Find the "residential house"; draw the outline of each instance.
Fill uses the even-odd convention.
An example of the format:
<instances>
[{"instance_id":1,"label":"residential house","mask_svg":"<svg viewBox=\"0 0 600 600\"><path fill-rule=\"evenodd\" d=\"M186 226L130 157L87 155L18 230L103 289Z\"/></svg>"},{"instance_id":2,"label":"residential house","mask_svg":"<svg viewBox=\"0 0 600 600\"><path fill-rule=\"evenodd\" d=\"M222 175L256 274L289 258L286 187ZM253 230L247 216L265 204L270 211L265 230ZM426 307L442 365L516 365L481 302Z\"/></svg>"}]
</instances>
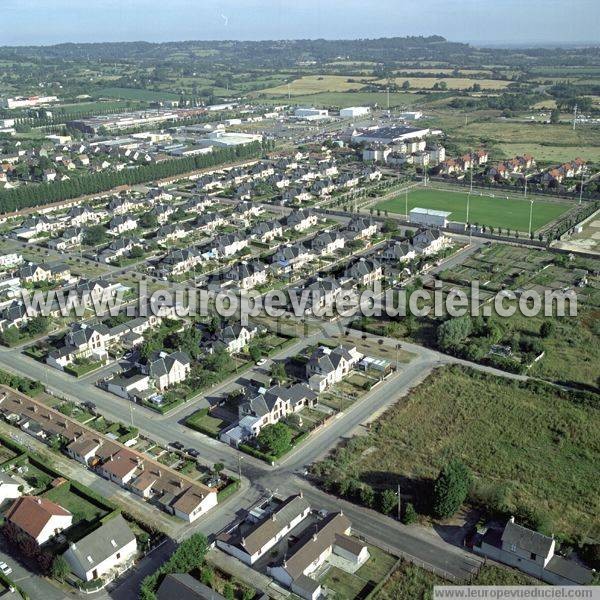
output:
<instances>
[{"instance_id":1,"label":"residential house","mask_svg":"<svg viewBox=\"0 0 600 600\"><path fill-rule=\"evenodd\" d=\"M250 342L258 333L258 328L250 325L244 326L239 323L225 326L218 332L214 335L206 336L202 343L208 352L212 352L220 350L226 350L229 354L240 353Z\"/></svg>"},{"instance_id":2,"label":"residential house","mask_svg":"<svg viewBox=\"0 0 600 600\"><path fill-rule=\"evenodd\" d=\"M408 262L416 258L417 254L417 251L411 243L407 241L395 240L390 240L380 256L381 260L393 262L402 262L400 263Z\"/></svg>"},{"instance_id":3,"label":"residential house","mask_svg":"<svg viewBox=\"0 0 600 600\"><path fill-rule=\"evenodd\" d=\"M251 289L266 283L268 278L268 270L266 265L258 261L254 260L249 262L243 261L236 264L226 271L223 276L225 280L235 282L240 289L245 290Z\"/></svg>"},{"instance_id":4,"label":"residential house","mask_svg":"<svg viewBox=\"0 0 600 600\"><path fill-rule=\"evenodd\" d=\"M413 237L411 241L413 248L417 253L425 255L431 255L440 252L449 242L449 238L444 235L439 229L433 228L424 228L418 230Z\"/></svg>"},{"instance_id":5,"label":"residential house","mask_svg":"<svg viewBox=\"0 0 600 600\"><path fill-rule=\"evenodd\" d=\"M335 384L340 382L352 371L363 356L355 347L345 346L341 345L332 349L324 346L320 346L314 351L306 365L306 375L310 388L315 391L320 393Z\"/></svg>"},{"instance_id":6,"label":"residential house","mask_svg":"<svg viewBox=\"0 0 600 600\"><path fill-rule=\"evenodd\" d=\"M55 282L70 279L70 270L68 266L62 263L46 264L39 265L34 263L28 263L19 269L19 277L22 283Z\"/></svg>"},{"instance_id":7,"label":"residential house","mask_svg":"<svg viewBox=\"0 0 600 600\"><path fill-rule=\"evenodd\" d=\"M6 472L0 472L0 505L3 505L8 499L13 500L20 497L22 494L21 489L21 484L8 473Z\"/></svg>"},{"instance_id":8,"label":"residential house","mask_svg":"<svg viewBox=\"0 0 600 600\"><path fill-rule=\"evenodd\" d=\"M275 252L272 258L273 265L283 273L292 273L304 267L308 262L314 258L314 254L301 243L291 245L287 245L280 248Z\"/></svg>"},{"instance_id":9,"label":"residential house","mask_svg":"<svg viewBox=\"0 0 600 600\"><path fill-rule=\"evenodd\" d=\"M555 553L556 547L555 539L517 524L512 516L502 530L491 528L484 534L474 548L475 552L518 569L530 575L553 585L590 585L592 580L593 572L573 560L567 559Z\"/></svg>"},{"instance_id":10,"label":"residential house","mask_svg":"<svg viewBox=\"0 0 600 600\"><path fill-rule=\"evenodd\" d=\"M250 233L252 237L263 243L267 244L271 242L276 238L283 236L283 228L280 222L276 220L272 220L270 221L260 221L253 226Z\"/></svg>"},{"instance_id":11,"label":"residential house","mask_svg":"<svg viewBox=\"0 0 600 600\"><path fill-rule=\"evenodd\" d=\"M15 500L5 515L5 520L35 541L39 547L62 531L72 526L73 516L70 512L59 505L43 497L23 496Z\"/></svg>"},{"instance_id":12,"label":"residential house","mask_svg":"<svg viewBox=\"0 0 600 600\"><path fill-rule=\"evenodd\" d=\"M240 560L245 564L251 566L257 562L260 558L266 556L273 547L288 535L295 528L308 517L311 511L310 505L301 493L289 497L270 513L263 516L256 522L251 524L246 530L238 525L229 530L218 535L216 539L217 547Z\"/></svg>"},{"instance_id":13,"label":"residential house","mask_svg":"<svg viewBox=\"0 0 600 600\"><path fill-rule=\"evenodd\" d=\"M218 255L226 258L236 254L248 246L249 242L248 238L237 234L224 234L216 237L213 243L214 243Z\"/></svg>"},{"instance_id":14,"label":"residential house","mask_svg":"<svg viewBox=\"0 0 600 600\"><path fill-rule=\"evenodd\" d=\"M121 235L122 233L136 229L138 225L137 220L128 215L117 215L109 221L108 229L107 232L111 235Z\"/></svg>"},{"instance_id":15,"label":"residential house","mask_svg":"<svg viewBox=\"0 0 600 600\"><path fill-rule=\"evenodd\" d=\"M191 362L189 357L185 352L176 351L169 354L163 350L152 355L145 365L142 365L142 373L149 375L155 386L158 390L162 391L186 380L191 370Z\"/></svg>"},{"instance_id":16,"label":"residential house","mask_svg":"<svg viewBox=\"0 0 600 600\"><path fill-rule=\"evenodd\" d=\"M137 553L137 543L135 535L122 515L118 514L106 521L99 527L75 543L71 542L63 556L74 574L84 581L89 581L99 579L110 581L126 567L131 565L133 560Z\"/></svg>"},{"instance_id":17,"label":"residential house","mask_svg":"<svg viewBox=\"0 0 600 600\"><path fill-rule=\"evenodd\" d=\"M159 262L159 267L162 272L169 273L173 275L179 275L187 272L191 270L201 263L203 259L201 254L195 248L190 248L188 249L178 249L170 252Z\"/></svg>"},{"instance_id":18,"label":"residential house","mask_svg":"<svg viewBox=\"0 0 600 600\"><path fill-rule=\"evenodd\" d=\"M302 537L289 547L287 554L274 566L268 566L268 572L273 578L299 596L308 600L314 600L320 597L322 592L320 584L310 577L332 554L337 555L351 562L357 567L365 563L369 557L368 548L365 544L350 536L351 530L351 523L343 512L329 514L306 532Z\"/></svg>"},{"instance_id":19,"label":"residential house","mask_svg":"<svg viewBox=\"0 0 600 600\"><path fill-rule=\"evenodd\" d=\"M369 239L376 235L378 230L378 225L373 219L360 217L355 217L350 220L346 228L346 230L352 233L354 239Z\"/></svg>"},{"instance_id":20,"label":"residential house","mask_svg":"<svg viewBox=\"0 0 600 600\"><path fill-rule=\"evenodd\" d=\"M368 286L383 278L383 269L381 264L378 260L374 259L360 258L345 269L345 276L353 279L361 286Z\"/></svg>"},{"instance_id":21,"label":"residential house","mask_svg":"<svg viewBox=\"0 0 600 600\"><path fill-rule=\"evenodd\" d=\"M310 209L303 209L299 210L293 211L285 218L285 226L292 229L295 231L301 232L313 227L317 224L318 220L317 216Z\"/></svg>"}]
</instances>

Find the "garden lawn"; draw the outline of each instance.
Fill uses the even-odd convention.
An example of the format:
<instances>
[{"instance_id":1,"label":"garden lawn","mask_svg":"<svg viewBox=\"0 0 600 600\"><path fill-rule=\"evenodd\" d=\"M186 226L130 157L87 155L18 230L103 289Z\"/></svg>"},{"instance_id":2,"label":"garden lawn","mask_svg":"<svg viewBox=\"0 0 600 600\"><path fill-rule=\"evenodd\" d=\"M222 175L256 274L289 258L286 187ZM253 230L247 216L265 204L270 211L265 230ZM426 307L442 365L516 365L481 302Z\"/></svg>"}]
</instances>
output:
<instances>
[{"instance_id":1,"label":"garden lawn","mask_svg":"<svg viewBox=\"0 0 600 600\"><path fill-rule=\"evenodd\" d=\"M557 534L597 537L600 533L600 480L597 476L597 465L600 458L600 411L589 406L575 403L551 392L551 388L519 383L455 366L437 371L381 417L369 435L353 440L352 449L347 449L343 458L338 457L334 466L347 477L356 477L375 486L386 486L400 477L408 478L406 488L419 488L419 483L436 477L441 467L453 458L461 458L473 472L478 488L496 489L509 511L523 506L547 513Z\"/></svg>"},{"instance_id":2,"label":"garden lawn","mask_svg":"<svg viewBox=\"0 0 600 600\"><path fill-rule=\"evenodd\" d=\"M71 491L69 482L63 484L51 489L44 494L44 497L58 504L69 511L73 514L73 524L76 525L83 521L91 523L106 515L107 511L92 503L77 493Z\"/></svg>"},{"instance_id":3,"label":"garden lawn","mask_svg":"<svg viewBox=\"0 0 600 600\"><path fill-rule=\"evenodd\" d=\"M516 229L527 233L529 225L530 202L526 200L514 199L507 199L500 189L496 197L480 196L476 192L470 197L469 219L471 223L493 227ZM468 193L445 190L425 189L418 189L408 193L408 210L418 207L450 212L449 221L466 222L466 213ZM572 205L566 202L549 201L545 199L536 199L533 206L532 221L532 227L534 231L550 222L554 221L568 210ZM376 204L374 208L383 211L405 214L406 206L405 195Z\"/></svg>"}]
</instances>

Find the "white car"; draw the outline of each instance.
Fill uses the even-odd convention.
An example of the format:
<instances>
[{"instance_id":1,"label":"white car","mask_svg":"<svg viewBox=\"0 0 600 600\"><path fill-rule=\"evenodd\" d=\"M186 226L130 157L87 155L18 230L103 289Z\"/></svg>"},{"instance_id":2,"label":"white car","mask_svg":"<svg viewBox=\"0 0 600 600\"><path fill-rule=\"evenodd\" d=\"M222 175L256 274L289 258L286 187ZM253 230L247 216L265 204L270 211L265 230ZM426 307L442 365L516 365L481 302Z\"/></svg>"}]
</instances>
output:
<instances>
[{"instance_id":1,"label":"white car","mask_svg":"<svg viewBox=\"0 0 600 600\"><path fill-rule=\"evenodd\" d=\"M267 363L267 359L263 358L261 359L259 359L256 363L257 366L262 366L266 364Z\"/></svg>"},{"instance_id":2,"label":"white car","mask_svg":"<svg viewBox=\"0 0 600 600\"><path fill-rule=\"evenodd\" d=\"M8 566L5 562L0 562L0 571L5 575L9 575L11 572L12 574L12 568Z\"/></svg>"}]
</instances>

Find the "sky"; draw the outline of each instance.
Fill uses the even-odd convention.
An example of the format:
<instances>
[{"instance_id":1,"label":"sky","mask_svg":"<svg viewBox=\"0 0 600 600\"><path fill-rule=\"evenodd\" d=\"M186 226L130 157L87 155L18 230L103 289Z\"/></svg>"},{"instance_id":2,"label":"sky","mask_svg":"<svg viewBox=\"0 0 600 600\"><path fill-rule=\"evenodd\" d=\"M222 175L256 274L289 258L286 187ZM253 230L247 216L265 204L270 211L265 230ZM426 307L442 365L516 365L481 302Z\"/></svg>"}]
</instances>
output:
<instances>
[{"instance_id":1,"label":"sky","mask_svg":"<svg viewBox=\"0 0 600 600\"><path fill-rule=\"evenodd\" d=\"M486 43L524 44L579 43L600 42L600 0L463 0L459 3L442 0L0 0L0 45L45 45L65 42L144 41L155 42L189 40L239 39L243 40L320 38L341 39L388 37L411 35L441 35L452 41L464 41L482 45Z\"/></svg>"}]
</instances>

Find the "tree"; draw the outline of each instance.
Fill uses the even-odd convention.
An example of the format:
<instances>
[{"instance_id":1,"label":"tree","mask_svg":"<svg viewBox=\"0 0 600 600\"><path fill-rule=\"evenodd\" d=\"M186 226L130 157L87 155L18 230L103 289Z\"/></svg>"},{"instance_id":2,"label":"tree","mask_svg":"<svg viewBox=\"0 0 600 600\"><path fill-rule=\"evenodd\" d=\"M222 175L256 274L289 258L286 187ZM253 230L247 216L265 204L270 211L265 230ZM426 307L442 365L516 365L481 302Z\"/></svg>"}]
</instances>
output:
<instances>
[{"instance_id":1,"label":"tree","mask_svg":"<svg viewBox=\"0 0 600 600\"><path fill-rule=\"evenodd\" d=\"M437 330L437 338L438 344L443 351L459 345L469 336L472 330L472 323L471 318L468 314L464 316L450 319L441 324Z\"/></svg>"},{"instance_id":2,"label":"tree","mask_svg":"<svg viewBox=\"0 0 600 600\"><path fill-rule=\"evenodd\" d=\"M0 333L0 340L4 345L11 346L17 343L20 339L20 335L18 327L11 326L6 328L5 330Z\"/></svg>"},{"instance_id":3,"label":"tree","mask_svg":"<svg viewBox=\"0 0 600 600\"><path fill-rule=\"evenodd\" d=\"M41 315L31 318L27 324L26 328L30 335L35 336L41 335L47 332L49 325L49 318Z\"/></svg>"},{"instance_id":4,"label":"tree","mask_svg":"<svg viewBox=\"0 0 600 600\"><path fill-rule=\"evenodd\" d=\"M248 351L251 358L253 362L256 362L261 359L261 358L263 354L262 350L259 345L255 343L251 343L248 347Z\"/></svg>"},{"instance_id":5,"label":"tree","mask_svg":"<svg viewBox=\"0 0 600 600\"><path fill-rule=\"evenodd\" d=\"M378 501L379 505L379 510L384 514L390 514L394 509L397 505L397 494L393 490L389 489L384 489L379 495Z\"/></svg>"},{"instance_id":6,"label":"tree","mask_svg":"<svg viewBox=\"0 0 600 600\"><path fill-rule=\"evenodd\" d=\"M215 474L219 475L223 470L225 465L221 462L218 462L213 465L213 470Z\"/></svg>"},{"instance_id":7,"label":"tree","mask_svg":"<svg viewBox=\"0 0 600 600\"><path fill-rule=\"evenodd\" d=\"M155 228L158 226L158 222L157 218L155 214L151 212L146 212L140 217L139 222L140 226L144 228Z\"/></svg>"},{"instance_id":8,"label":"tree","mask_svg":"<svg viewBox=\"0 0 600 600\"><path fill-rule=\"evenodd\" d=\"M280 422L275 424L267 425L262 429L257 437L258 446L262 451L276 456L280 455L287 450L290 446L292 438L292 430L284 424Z\"/></svg>"},{"instance_id":9,"label":"tree","mask_svg":"<svg viewBox=\"0 0 600 600\"><path fill-rule=\"evenodd\" d=\"M375 494L373 489L370 485L366 485L361 488L360 495L360 502L365 506L370 508L374 505L375 499Z\"/></svg>"},{"instance_id":10,"label":"tree","mask_svg":"<svg viewBox=\"0 0 600 600\"><path fill-rule=\"evenodd\" d=\"M467 497L472 481L470 473L467 467L460 460L453 460L442 468L434 484L433 497L433 512L436 517L444 519L450 517L455 514Z\"/></svg>"},{"instance_id":11,"label":"tree","mask_svg":"<svg viewBox=\"0 0 600 600\"><path fill-rule=\"evenodd\" d=\"M407 525L414 524L417 520L418 516L416 511L412 503L407 503L405 506L404 513L402 517L402 522Z\"/></svg>"},{"instance_id":12,"label":"tree","mask_svg":"<svg viewBox=\"0 0 600 600\"><path fill-rule=\"evenodd\" d=\"M540 327L540 337L545 338L551 337L554 333L556 328L554 322L550 321L544 321Z\"/></svg>"},{"instance_id":13,"label":"tree","mask_svg":"<svg viewBox=\"0 0 600 600\"><path fill-rule=\"evenodd\" d=\"M69 565L62 555L57 555L54 559L51 566L50 573L53 578L63 581L69 575L70 571Z\"/></svg>"},{"instance_id":14,"label":"tree","mask_svg":"<svg viewBox=\"0 0 600 600\"><path fill-rule=\"evenodd\" d=\"M141 258L144 256L144 252L142 247L140 246L133 246L130 252L130 258Z\"/></svg>"},{"instance_id":15,"label":"tree","mask_svg":"<svg viewBox=\"0 0 600 600\"><path fill-rule=\"evenodd\" d=\"M287 374L285 368L284 362L277 362L272 365L271 370L271 377L277 381L280 384L287 380Z\"/></svg>"},{"instance_id":16,"label":"tree","mask_svg":"<svg viewBox=\"0 0 600 600\"><path fill-rule=\"evenodd\" d=\"M560 120L560 109L558 108L554 108L551 113L550 120L551 124L558 124Z\"/></svg>"},{"instance_id":17,"label":"tree","mask_svg":"<svg viewBox=\"0 0 600 600\"><path fill-rule=\"evenodd\" d=\"M83 237L83 243L89 246L95 246L100 244L106 241L107 237L106 231L102 225L96 225L89 228L84 232Z\"/></svg>"},{"instance_id":18,"label":"tree","mask_svg":"<svg viewBox=\"0 0 600 600\"><path fill-rule=\"evenodd\" d=\"M405 80L402 84L401 89L405 91L409 90L410 88L410 82L407 80Z\"/></svg>"}]
</instances>

